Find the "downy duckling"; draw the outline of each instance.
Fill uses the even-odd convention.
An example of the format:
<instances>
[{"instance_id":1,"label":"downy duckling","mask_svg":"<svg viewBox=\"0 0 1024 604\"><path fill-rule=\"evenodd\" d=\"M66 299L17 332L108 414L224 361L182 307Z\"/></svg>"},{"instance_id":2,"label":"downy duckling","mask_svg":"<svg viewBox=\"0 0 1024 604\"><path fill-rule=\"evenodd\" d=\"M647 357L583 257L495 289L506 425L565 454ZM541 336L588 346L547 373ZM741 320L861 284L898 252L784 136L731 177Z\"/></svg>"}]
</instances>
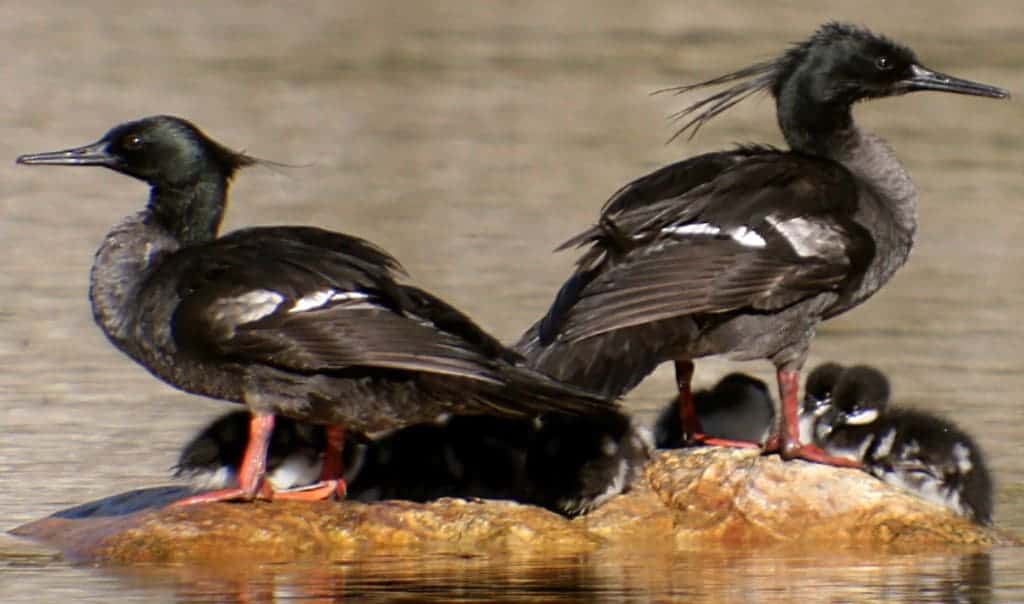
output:
<instances>
[{"instance_id":1,"label":"downy duckling","mask_svg":"<svg viewBox=\"0 0 1024 604\"><path fill-rule=\"evenodd\" d=\"M704 435L717 440L744 441L761 444L772 429L775 415L772 397L764 381L742 373L733 373L724 377L712 388L694 392L694 403L700 426ZM678 448L684 445L682 426L677 396L673 396L660 413L654 428L655 443L658 448Z\"/></svg>"},{"instance_id":2,"label":"downy duckling","mask_svg":"<svg viewBox=\"0 0 1024 604\"><path fill-rule=\"evenodd\" d=\"M570 517L593 511L614 495L627 491L651 451L650 435L634 427L628 417L618 413L592 417L569 417L562 414L549 414L528 420L478 416L442 416L435 421L418 424L359 441L350 440L343 454L348 499L366 502L396 499L424 502L444 497L507 499L533 504ZM221 417L203 430L182 450L175 476L190 478L197 489L232 488L237 482L235 471L246 449L248 413L242 410ZM320 475L326 438L324 427L286 419L276 424L271 437L267 475L274 489L300 489L317 481Z\"/></svg>"},{"instance_id":3,"label":"downy duckling","mask_svg":"<svg viewBox=\"0 0 1024 604\"><path fill-rule=\"evenodd\" d=\"M831 455L844 457L862 463L865 470L885 482L916 494L983 525L992 524L992 481L982 452L972 438L950 421L925 411L889 406L890 390L888 379L873 367L859 366L843 369L831 364L816 369L808 380L804 409L813 415L813 441Z\"/></svg>"}]
</instances>

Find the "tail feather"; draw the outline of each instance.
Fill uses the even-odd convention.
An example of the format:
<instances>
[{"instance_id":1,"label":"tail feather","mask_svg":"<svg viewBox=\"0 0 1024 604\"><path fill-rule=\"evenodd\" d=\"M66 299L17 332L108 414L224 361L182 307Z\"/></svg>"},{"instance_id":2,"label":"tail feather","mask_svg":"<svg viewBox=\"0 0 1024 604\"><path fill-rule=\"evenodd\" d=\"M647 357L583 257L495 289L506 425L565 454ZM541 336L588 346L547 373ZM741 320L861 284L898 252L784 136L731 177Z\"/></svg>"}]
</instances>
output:
<instances>
[{"instance_id":1,"label":"tail feather","mask_svg":"<svg viewBox=\"0 0 1024 604\"><path fill-rule=\"evenodd\" d=\"M540 413L558 413L576 415L603 415L613 412L618 412L619 407L614 397L604 395L556 380L538 371L522 366L513 366L505 374L507 389L531 414Z\"/></svg>"},{"instance_id":2,"label":"tail feather","mask_svg":"<svg viewBox=\"0 0 1024 604\"><path fill-rule=\"evenodd\" d=\"M604 333L569 344L557 340L545 345L539 336L543 319L528 328L514 348L524 356L529 367L564 383L610 398L620 398L638 384L662 362L671 358L669 351L663 349L662 342L687 342L690 335L684 331L691 327L684 323L655 322Z\"/></svg>"},{"instance_id":3,"label":"tail feather","mask_svg":"<svg viewBox=\"0 0 1024 604\"><path fill-rule=\"evenodd\" d=\"M554 341L565 319L566 312L578 301L580 293L589 280L585 274L575 273L561 287L545 316L539 321L536 332L539 342L543 345L549 345Z\"/></svg>"}]
</instances>

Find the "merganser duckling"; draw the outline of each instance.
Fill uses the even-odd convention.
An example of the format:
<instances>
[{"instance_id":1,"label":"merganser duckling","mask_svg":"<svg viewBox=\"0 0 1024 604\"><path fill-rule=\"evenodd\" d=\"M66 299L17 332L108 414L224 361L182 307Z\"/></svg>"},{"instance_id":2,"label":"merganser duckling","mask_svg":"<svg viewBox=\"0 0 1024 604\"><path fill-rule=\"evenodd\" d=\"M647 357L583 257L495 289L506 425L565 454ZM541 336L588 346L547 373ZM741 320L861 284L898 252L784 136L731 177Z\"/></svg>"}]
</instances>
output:
<instances>
[{"instance_id":1,"label":"merganser duckling","mask_svg":"<svg viewBox=\"0 0 1024 604\"><path fill-rule=\"evenodd\" d=\"M343 454L348 499L366 502L396 499L424 502L444 497L507 499L534 504L570 517L590 512L615 495L626 491L650 454L650 438L643 429L634 429L628 417L618 414L585 417L552 414L528 420L480 416L448 416L349 444ZM227 414L201 430L182 450L175 475L189 479L198 488L230 489L237 481L235 471L246 449L248 413L241 411ZM325 428L283 418L275 424L270 443L267 477L275 489L304 489L317 480L323 460Z\"/></svg>"},{"instance_id":2,"label":"merganser duckling","mask_svg":"<svg viewBox=\"0 0 1024 604\"><path fill-rule=\"evenodd\" d=\"M991 525L993 512L992 481L982 452L972 438L950 421L925 411L889 406L890 388L887 378L875 368L858 366L835 371L838 366L830 365L810 374L807 398L817 399L803 407L816 417L813 423L814 441L828 453L860 462L865 470L883 481L941 505L980 524Z\"/></svg>"},{"instance_id":3,"label":"merganser duckling","mask_svg":"<svg viewBox=\"0 0 1024 604\"><path fill-rule=\"evenodd\" d=\"M762 444L773 428L775 415L772 397L764 381L742 373L732 373L721 379L712 389L694 391L694 406L704 434L710 438L729 441L745 441ZM673 396L668 402L659 415L654 428L655 443L658 449L683 447L687 444L684 439L677 397Z\"/></svg>"}]
</instances>

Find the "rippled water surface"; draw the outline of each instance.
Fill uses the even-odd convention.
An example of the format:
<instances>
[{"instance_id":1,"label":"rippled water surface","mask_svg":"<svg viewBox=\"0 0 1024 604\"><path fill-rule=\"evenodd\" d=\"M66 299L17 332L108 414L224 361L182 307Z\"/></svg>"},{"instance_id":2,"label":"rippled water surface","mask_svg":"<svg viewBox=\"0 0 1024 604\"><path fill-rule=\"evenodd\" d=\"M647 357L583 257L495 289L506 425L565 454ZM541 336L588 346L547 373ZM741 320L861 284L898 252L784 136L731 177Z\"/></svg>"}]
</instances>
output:
<instances>
[{"instance_id":1,"label":"rippled water surface","mask_svg":"<svg viewBox=\"0 0 1024 604\"><path fill-rule=\"evenodd\" d=\"M717 120L694 140L663 145L670 131L664 117L684 101L649 91L709 77L770 56L830 17L861 21L912 45L929 67L1024 92L1024 15L1015 2L791 2L765 6L742 2L403 2L337 1L155 4L109 0L75 4L44 1L0 4L3 87L0 147L0 233L6 254L0 286L0 526L3 530L82 501L167 481L167 470L192 430L226 408L167 388L111 348L93 325L85 294L92 253L111 223L142 206L144 187L107 171L15 168L16 154L85 144L118 122L158 112L188 116L225 144L295 167L250 168L236 181L226 226L301 222L359 234L384 246L404 262L417 281L464 309L508 341L542 313L571 265L573 253L551 255L551 248L592 221L602 201L626 180L680 157L742 141L779 142L770 101L753 101ZM1022 103L922 94L861 106L856 117L894 144L921 191L919 240L911 261L880 295L821 329L810 361L871 362L891 373L898 401L946 413L967 428L987 451L999 485L997 524L1024 532L1021 393L1024 389L1024 249ZM413 558L364 553L343 564L316 567L91 569L74 566L14 539L0 541L0 602L281 602L289 601L788 602L795 601L1024 602L1024 555L1012 548L974 554L882 555L771 553L661 554L611 551L569 560L537 560L445 554ZM672 389L671 374L660 371L629 396L629 407L646 418ZM708 384L733 366L712 359L698 364L698 384ZM768 365L742 367L768 378Z\"/></svg>"}]
</instances>

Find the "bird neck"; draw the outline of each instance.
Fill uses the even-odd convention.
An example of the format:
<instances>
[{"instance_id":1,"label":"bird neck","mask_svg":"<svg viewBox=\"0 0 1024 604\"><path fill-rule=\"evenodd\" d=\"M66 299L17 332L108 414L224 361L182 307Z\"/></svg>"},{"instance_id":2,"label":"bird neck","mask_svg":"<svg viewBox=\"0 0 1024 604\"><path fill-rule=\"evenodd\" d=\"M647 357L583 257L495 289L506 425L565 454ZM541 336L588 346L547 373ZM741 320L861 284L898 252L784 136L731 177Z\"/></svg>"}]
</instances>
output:
<instances>
[{"instance_id":1,"label":"bird neck","mask_svg":"<svg viewBox=\"0 0 1024 604\"><path fill-rule=\"evenodd\" d=\"M167 256L181 249L181 243L155 218L152 209L148 208L124 219L107 234L95 255L90 281L90 299L95 321L114 344L134 358L138 358L138 351L132 350L132 333L136 327L140 309L140 294L148 279Z\"/></svg>"},{"instance_id":2,"label":"bird neck","mask_svg":"<svg viewBox=\"0 0 1024 604\"><path fill-rule=\"evenodd\" d=\"M223 216L227 201L228 180L219 174L201 175L195 182L181 184L152 186L149 202L147 207L155 221L184 246L210 241L216 238Z\"/></svg>"},{"instance_id":3,"label":"bird neck","mask_svg":"<svg viewBox=\"0 0 1024 604\"><path fill-rule=\"evenodd\" d=\"M845 101L829 104L816 101L807 90L801 90L798 83L783 89L777 103L779 125L790 148L798 152L833 159L851 171L860 183L872 193L869 201L877 201L880 206L877 211L890 218L885 224L864 226L894 231L893 236L909 246L916 228L916 190L907 172L889 145L881 138L860 129L853 120L850 103Z\"/></svg>"},{"instance_id":4,"label":"bird neck","mask_svg":"<svg viewBox=\"0 0 1024 604\"><path fill-rule=\"evenodd\" d=\"M848 309L864 301L889 280L908 258L914 242L917 223L916 189L908 173L888 144L881 138L858 128L851 120L845 126L824 134L811 145L795 149L825 157L841 164L853 175L858 187L858 203L853 219L870 233L874 241L875 251L862 277L839 307Z\"/></svg>"},{"instance_id":5,"label":"bird neck","mask_svg":"<svg viewBox=\"0 0 1024 604\"><path fill-rule=\"evenodd\" d=\"M894 244L909 251L916 230L917 218L916 189L908 173L889 144L880 137L862 130L851 124L850 128L837 137L827 156L845 166L871 195L861 195L862 207L857 218L878 235L884 235L886 231ZM872 208L868 204L876 206Z\"/></svg>"},{"instance_id":6,"label":"bird neck","mask_svg":"<svg viewBox=\"0 0 1024 604\"><path fill-rule=\"evenodd\" d=\"M813 155L830 157L830 151L836 143L841 143L855 127L852 118L850 105L845 103L827 104L815 101L806 93L801 92L799 87L786 87L777 101L777 117L780 128L788 145L792 150Z\"/></svg>"}]
</instances>

